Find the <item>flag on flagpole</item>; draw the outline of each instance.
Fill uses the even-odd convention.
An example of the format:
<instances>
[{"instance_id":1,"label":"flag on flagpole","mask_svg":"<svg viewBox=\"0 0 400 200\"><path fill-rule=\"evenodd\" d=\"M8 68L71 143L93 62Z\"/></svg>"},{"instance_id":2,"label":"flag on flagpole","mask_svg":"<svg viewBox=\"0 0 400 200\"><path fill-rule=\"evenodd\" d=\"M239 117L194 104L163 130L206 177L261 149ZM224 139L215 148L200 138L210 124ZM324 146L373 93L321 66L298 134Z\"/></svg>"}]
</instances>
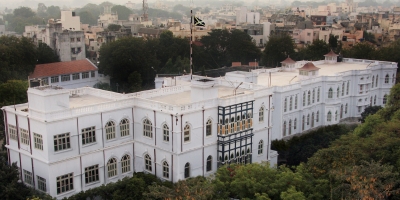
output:
<instances>
[{"instance_id":1,"label":"flag on flagpole","mask_svg":"<svg viewBox=\"0 0 400 200\"><path fill-rule=\"evenodd\" d=\"M196 26L200 26L204 27L205 25L205 23L199 18L195 16L193 17L194 19L194 25Z\"/></svg>"}]
</instances>

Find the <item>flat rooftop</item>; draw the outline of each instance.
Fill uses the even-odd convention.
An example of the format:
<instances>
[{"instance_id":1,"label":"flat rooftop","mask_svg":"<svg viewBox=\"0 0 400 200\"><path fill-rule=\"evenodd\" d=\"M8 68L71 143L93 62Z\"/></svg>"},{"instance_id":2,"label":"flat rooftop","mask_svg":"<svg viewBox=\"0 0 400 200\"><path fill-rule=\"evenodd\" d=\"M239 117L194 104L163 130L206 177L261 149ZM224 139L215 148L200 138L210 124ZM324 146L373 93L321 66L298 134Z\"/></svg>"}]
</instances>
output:
<instances>
[{"instance_id":1,"label":"flat rooftop","mask_svg":"<svg viewBox=\"0 0 400 200\"><path fill-rule=\"evenodd\" d=\"M148 99L151 100L168 104L175 105L182 105L189 104L194 102L196 101L192 101L191 96L191 90L183 92L174 94L154 97ZM218 98L223 98L228 96L233 95L234 90L235 88L234 87L218 86ZM238 90L237 88L236 94L249 94L253 92L251 90L243 89L239 88Z\"/></svg>"},{"instance_id":2,"label":"flat rooftop","mask_svg":"<svg viewBox=\"0 0 400 200\"><path fill-rule=\"evenodd\" d=\"M96 96L88 94L83 94L85 95L70 96L69 98L70 108L76 108L85 106L89 106L93 105L112 101L112 99Z\"/></svg>"},{"instance_id":3,"label":"flat rooftop","mask_svg":"<svg viewBox=\"0 0 400 200\"><path fill-rule=\"evenodd\" d=\"M353 70L365 70L369 63L354 63L338 62L340 63L332 64L315 64L316 67L320 68L319 71L319 76L333 76L338 73ZM285 72L272 72L271 75L271 80L272 86L280 86L289 85L290 80L293 79L290 83L294 83L299 81L298 77L299 73L298 69L293 70L295 71ZM258 77L258 83L259 85L268 86L269 78L269 73L261 73ZM298 76L295 78L293 77Z\"/></svg>"}]
</instances>

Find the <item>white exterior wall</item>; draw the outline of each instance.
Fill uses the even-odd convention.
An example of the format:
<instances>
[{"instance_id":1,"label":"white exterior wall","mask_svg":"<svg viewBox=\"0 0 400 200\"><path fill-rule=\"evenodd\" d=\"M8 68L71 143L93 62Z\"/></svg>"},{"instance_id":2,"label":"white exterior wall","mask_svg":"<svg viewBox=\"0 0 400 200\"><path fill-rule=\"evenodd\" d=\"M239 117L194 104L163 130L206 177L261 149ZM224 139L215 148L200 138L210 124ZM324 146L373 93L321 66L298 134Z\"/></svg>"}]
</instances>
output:
<instances>
[{"instance_id":1,"label":"white exterior wall","mask_svg":"<svg viewBox=\"0 0 400 200\"><path fill-rule=\"evenodd\" d=\"M91 73L89 71L89 78L82 79L82 73L79 73L80 78L76 80L73 80L72 75L71 73L70 76L70 81L61 81L62 79L61 80L62 75L58 75L60 81L51 83L51 77L46 77L40 78L43 82L43 80L47 80L47 84L48 83L52 85L57 85L67 89L73 89L83 87L93 87L96 83L101 82L106 83L110 83L110 78L107 76L102 75L104 74L99 74L98 71L95 71L95 77L91 77Z\"/></svg>"},{"instance_id":2,"label":"white exterior wall","mask_svg":"<svg viewBox=\"0 0 400 200\"><path fill-rule=\"evenodd\" d=\"M81 30L80 25L80 16L72 16L72 11L61 11L61 19L60 21L62 24L63 29L79 31Z\"/></svg>"},{"instance_id":3,"label":"white exterior wall","mask_svg":"<svg viewBox=\"0 0 400 200\"><path fill-rule=\"evenodd\" d=\"M21 144L7 135L7 146L10 162L16 162L19 168L32 172L35 182L35 189L38 187L36 175L45 178L47 187L45 192L59 199L72 195L84 190L119 180L136 172L144 171L173 182L184 179L185 164L190 162L190 177L212 175L218 168L218 138L217 134L218 116L218 106L228 106L244 102L253 102L252 119L252 162L270 161L271 166L277 164L277 152L270 150L271 141L289 136L288 131L283 137L283 122L291 120L297 119L296 131L292 123L291 136L302 132L302 116L319 112L319 120L314 122L314 127L339 123L340 119L335 120L335 111L340 112L341 105L348 105L347 113L343 113L343 119L351 117L359 117L361 113L370 102L370 97L377 96L376 105L383 105L383 95L389 94L397 68L393 63L382 62L363 70L356 70L340 73L335 76L325 76L307 79L291 85L267 87L260 87L244 79L241 89L247 89L255 92L191 103L187 105L169 105L153 101L148 98L171 94L190 89L186 84L126 95L87 88L82 88L71 91L65 90L51 90L44 92L31 88L28 94L30 107L28 112L21 111L28 104L4 107L6 128L11 125L28 130L30 134L30 145ZM70 95L75 91L79 96L87 90L89 94L111 98L109 102L94 105L62 109L66 98L80 98ZM73 172L73 190L57 195L57 177ZM69 132L71 148L55 152L53 136ZM82 146L82 129L95 125L96 133L96 142ZM85 184L85 167L99 165L99 181ZM117 176L108 178L107 162L112 158L117 159ZM105 123L114 121L116 138L111 140L106 139ZM152 122L153 138L143 136L143 122L146 118ZM122 119L129 119L129 135L121 138L119 124ZM129 172L122 174L121 159L124 155L129 155L131 167ZM42 134L43 150L35 149L33 133ZM183 130L186 124L190 125L190 141L184 142ZM163 127L165 123L170 129L169 141L163 141ZM151 157L152 171L146 170L144 157L147 153ZM169 164L169 178L163 178L163 161ZM206 122L212 120L212 136L206 136ZM207 173L206 166L208 156L212 156L212 170ZM308 105L308 90L312 99L312 89L315 89L315 100ZM378 86L371 88L372 77L378 75ZM343 81L347 91L347 81L349 81L349 93L345 92L341 95ZM217 84L227 87L229 83L214 79ZM345 62L371 62L362 60L344 59ZM332 114L332 122L327 122L327 114L330 110ZM333 90L333 98L327 98L330 86ZM289 96L293 97L292 111L289 107ZM303 107L303 92L306 92L306 105ZM287 110L284 110L284 99L288 97ZM304 131L312 129L310 121L309 125L305 124ZM262 152L258 153L261 139L263 141ZM264 115L264 120L260 121L260 107ZM296 93L298 98L297 109L295 109L295 97ZM252 73L269 73L263 69ZM389 82L385 83L385 75L389 74ZM320 87L320 98L317 102L318 89ZM362 95L360 91L360 84L364 85ZM337 86L341 90L337 99ZM360 113L357 106L361 107Z\"/></svg>"}]
</instances>

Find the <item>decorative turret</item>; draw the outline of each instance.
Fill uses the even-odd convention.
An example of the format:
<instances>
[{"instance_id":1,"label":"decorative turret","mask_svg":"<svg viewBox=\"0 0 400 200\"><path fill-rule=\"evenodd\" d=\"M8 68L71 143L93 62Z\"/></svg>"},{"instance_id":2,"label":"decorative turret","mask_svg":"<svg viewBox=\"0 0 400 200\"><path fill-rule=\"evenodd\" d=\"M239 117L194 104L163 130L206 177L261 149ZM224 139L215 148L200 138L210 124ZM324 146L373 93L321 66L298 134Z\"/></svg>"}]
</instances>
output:
<instances>
[{"instance_id":1,"label":"decorative turret","mask_svg":"<svg viewBox=\"0 0 400 200\"><path fill-rule=\"evenodd\" d=\"M337 63L337 59L338 55L336 54L331 50L329 53L324 55L325 57L325 63L327 63L332 64Z\"/></svg>"},{"instance_id":2,"label":"decorative turret","mask_svg":"<svg viewBox=\"0 0 400 200\"><path fill-rule=\"evenodd\" d=\"M288 56L285 60L281 62L282 64L282 70L285 71L293 71L295 68L296 61L293 60Z\"/></svg>"},{"instance_id":3,"label":"decorative turret","mask_svg":"<svg viewBox=\"0 0 400 200\"><path fill-rule=\"evenodd\" d=\"M303 67L299 68L299 79L302 80L318 76L319 70L321 68L316 67L312 62L307 62Z\"/></svg>"}]
</instances>

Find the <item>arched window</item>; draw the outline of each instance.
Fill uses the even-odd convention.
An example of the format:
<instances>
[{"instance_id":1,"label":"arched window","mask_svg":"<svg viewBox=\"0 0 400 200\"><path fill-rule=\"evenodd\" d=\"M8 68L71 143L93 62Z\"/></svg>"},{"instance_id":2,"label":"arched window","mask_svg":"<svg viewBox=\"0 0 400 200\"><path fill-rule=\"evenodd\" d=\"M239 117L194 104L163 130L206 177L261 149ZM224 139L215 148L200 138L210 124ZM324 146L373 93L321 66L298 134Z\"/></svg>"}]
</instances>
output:
<instances>
[{"instance_id":1,"label":"arched window","mask_svg":"<svg viewBox=\"0 0 400 200\"><path fill-rule=\"evenodd\" d=\"M260 140L258 144L258 154L260 154L258 155L263 154L263 140Z\"/></svg>"},{"instance_id":2,"label":"arched window","mask_svg":"<svg viewBox=\"0 0 400 200\"><path fill-rule=\"evenodd\" d=\"M297 128L297 118L295 118L294 120L293 127L294 125L293 129L296 130Z\"/></svg>"},{"instance_id":3,"label":"arched window","mask_svg":"<svg viewBox=\"0 0 400 200\"><path fill-rule=\"evenodd\" d=\"M152 124L150 120L146 119L143 122L143 134L144 136L152 138Z\"/></svg>"},{"instance_id":4,"label":"arched window","mask_svg":"<svg viewBox=\"0 0 400 200\"><path fill-rule=\"evenodd\" d=\"M376 77L375 87L378 87L378 74Z\"/></svg>"},{"instance_id":5,"label":"arched window","mask_svg":"<svg viewBox=\"0 0 400 200\"><path fill-rule=\"evenodd\" d=\"M184 142L189 142L190 140L190 128L189 124L185 124L187 125L184 127Z\"/></svg>"},{"instance_id":6,"label":"arched window","mask_svg":"<svg viewBox=\"0 0 400 200\"><path fill-rule=\"evenodd\" d=\"M108 176L109 178L117 175L117 160L114 158L112 158L108 160L107 164Z\"/></svg>"},{"instance_id":7,"label":"arched window","mask_svg":"<svg viewBox=\"0 0 400 200\"><path fill-rule=\"evenodd\" d=\"M298 97L296 93L295 100L295 109L297 109L298 101Z\"/></svg>"},{"instance_id":8,"label":"arched window","mask_svg":"<svg viewBox=\"0 0 400 200\"><path fill-rule=\"evenodd\" d=\"M259 122L263 122L264 120L264 106L261 106L260 110L259 108Z\"/></svg>"},{"instance_id":9,"label":"arched window","mask_svg":"<svg viewBox=\"0 0 400 200\"><path fill-rule=\"evenodd\" d=\"M307 118L307 126L310 125L310 115L308 113Z\"/></svg>"},{"instance_id":10,"label":"arched window","mask_svg":"<svg viewBox=\"0 0 400 200\"><path fill-rule=\"evenodd\" d=\"M164 124L163 127L163 141L168 142L169 142L169 137L170 133L169 128L167 124Z\"/></svg>"},{"instance_id":11,"label":"arched window","mask_svg":"<svg viewBox=\"0 0 400 200\"><path fill-rule=\"evenodd\" d=\"M247 148L246 161L245 163L251 163L251 153L250 148Z\"/></svg>"},{"instance_id":12,"label":"arched window","mask_svg":"<svg viewBox=\"0 0 400 200\"><path fill-rule=\"evenodd\" d=\"M290 98L289 107L290 112L292 110L293 100L292 95Z\"/></svg>"},{"instance_id":13,"label":"arched window","mask_svg":"<svg viewBox=\"0 0 400 200\"><path fill-rule=\"evenodd\" d=\"M312 103L315 103L315 89L313 89L312 96Z\"/></svg>"},{"instance_id":14,"label":"arched window","mask_svg":"<svg viewBox=\"0 0 400 200\"><path fill-rule=\"evenodd\" d=\"M383 98L383 104L385 105L387 102L387 95L385 94Z\"/></svg>"},{"instance_id":15,"label":"arched window","mask_svg":"<svg viewBox=\"0 0 400 200\"><path fill-rule=\"evenodd\" d=\"M342 91L341 96L344 96L345 84L343 81L342 86Z\"/></svg>"},{"instance_id":16,"label":"arched window","mask_svg":"<svg viewBox=\"0 0 400 200\"><path fill-rule=\"evenodd\" d=\"M335 111L335 121L339 120L338 119L338 113L339 112Z\"/></svg>"},{"instance_id":17,"label":"arched window","mask_svg":"<svg viewBox=\"0 0 400 200\"><path fill-rule=\"evenodd\" d=\"M328 92L328 98L333 98L333 91L331 87Z\"/></svg>"},{"instance_id":18,"label":"arched window","mask_svg":"<svg viewBox=\"0 0 400 200\"><path fill-rule=\"evenodd\" d=\"M284 121L283 126L283 136L286 136L286 121Z\"/></svg>"},{"instance_id":19,"label":"arched window","mask_svg":"<svg viewBox=\"0 0 400 200\"><path fill-rule=\"evenodd\" d=\"M303 115L302 118L302 131L306 130L305 129L305 115Z\"/></svg>"},{"instance_id":20,"label":"arched window","mask_svg":"<svg viewBox=\"0 0 400 200\"><path fill-rule=\"evenodd\" d=\"M343 104L341 104L340 113L340 119L344 118L343 117ZM371 99L372 101L372 98Z\"/></svg>"},{"instance_id":21,"label":"arched window","mask_svg":"<svg viewBox=\"0 0 400 200\"><path fill-rule=\"evenodd\" d=\"M376 100L377 96L375 94L374 99L374 105L376 105Z\"/></svg>"},{"instance_id":22,"label":"arched window","mask_svg":"<svg viewBox=\"0 0 400 200\"><path fill-rule=\"evenodd\" d=\"M348 104L346 102L345 109L345 114L347 114L348 106Z\"/></svg>"},{"instance_id":23,"label":"arched window","mask_svg":"<svg viewBox=\"0 0 400 200\"><path fill-rule=\"evenodd\" d=\"M144 158L145 160L145 169L148 171L152 171L152 163L151 158L147 153Z\"/></svg>"},{"instance_id":24,"label":"arched window","mask_svg":"<svg viewBox=\"0 0 400 200\"><path fill-rule=\"evenodd\" d=\"M312 112L311 119L311 126L313 129L314 125L314 112Z\"/></svg>"},{"instance_id":25,"label":"arched window","mask_svg":"<svg viewBox=\"0 0 400 200\"><path fill-rule=\"evenodd\" d=\"M303 106L307 105L306 104L306 92L303 92Z\"/></svg>"},{"instance_id":26,"label":"arched window","mask_svg":"<svg viewBox=\"0 0 400 200\"><path fill-rule=\"evenodd\" d=\"M169 179L169 165L167 161L164 161L162 165L163 167L163 177L167 179Z\"/></svg>"},{"instance_id":27,"label":"arched window","mask_svg":"<svg viewBox=\"0 0 400 200\"><path fill-rule=\"evenodd\" d=\"M186 163L185 165L184 178L189 178L190 176L190 163Z\"/></svg>"},{"instance_id":28,"label":"arched window","mask_svg":"<svg viewBox=\"0 0 400 200\"><path fill-rule=\"evenodd\" d=\"M320 88L318 88L317 93L317 102L321 101L320 100Z\"/></svg>"},{"instance_id":29,"label":"arched window","mask_svg":"<svg viewBox=\"0 0 400 200\"><path fill-rule=\"evenodd\" d=\"M319 111L317 111L316 116L316 122L319 122Z\"/></svg>"},{"instance_id":30,"label":"arched window","mask_svg":"<svg viewBox=\"0 0 400 200\"><path fill-rule=\"evenodd\" d=\"M395 74L392 74L392 83L395 83Z\"/></svg>"},{"instance_id":31,"label":"arched window","mask_svg":"<svg viewBox=\"0 0 400 200\"><path fill-rule=\"evenodd\" d=\"M106 133L106 138L107 140L114 139L115 137L115 123L112 121L108 121L110 122L107 122L105 127Z\"/></svg>"},{"instance_id":32,"label":"arched window","mask_svg":"<svg viewBox=\"0 0 400 200\"><path fill-rule=\"evenodd\" d=\"M330 110L327 115L327 120L328 122L332 121L332 115Z\"/></svg>"},{"instance_id":33,"label":"arched window","mask_svg":"<svg viewBox=\"0 0 400 200\"><path fill-rule=\"evenodd\" d=\"M347 82L346 95L350 94L349 93L349 81Z\"/></svg>"},{"instance_id":34,"label":"arched window","mask_svg":"<svg viewBox=\"0 0 400 200\"><path fill-rule=\"evenodd\" d=\"M375 76L373 76L372 79L372 83L371 88L374 88L375 78Z\"/></svg>"},{"instance_id":35,"label":"arched window","mask_svg":"<svg viewBox=\"0 0 400 200\"><path fill-rule=\"evenodd\" d=\"M390 75L386 74L385 79L385 83L389 83L389 76Z\"/></svg>"},{"instance_id":36,"label":"arched window","mask_svg":"<svg viewBox=\"0 0 400 200\"><path fill-rule=\"evenodd\" d=\"M292 121L290 118L288 128L288 134L291 135L292 129Z\"/></svg>"},{"instance_id":37,"label":"arched window","mask_svg":"<svg viewBox=\"0 0 400 200\"><path fill-rule=\"evenodd\" d=\"M287 110L287 98L285 98L284 103L284 112L288 111Z\"/></svg>"},{"instance_id":38,"label":"arched window","mask_svg":"<svg viewBox=\"0 0 400 200\"><path fill-rule=\"evenodd\" d=\"M130 135L130 131L129 128L130 130L129 120L125 118L126 119L123 119L121 120L119 125L120 127L120 133L121 137L127 136Z\"/></svg>"},{"instance_id":39,"label":"arched window","mask_svg":"<svg viewBox=\"0 0 400 200\"><path fill-rule=\"evenodd\" d=\"M311 93L312 92L308 91L308 96L307 94L308 101L307 99L308 104L306 105L310 105L311 103Z\"/></svg>"},{"instance_id":40,"label":"arched window","mask_svg":"<svg viewBox=\"0 0 400 200\"><path fill-rule=\"evenodd\" d=\"M124 155L121 160L121 165L122 173L125 173L131 171L130 156L128 155Z\"/></svg>"},{"instance_id":41,"label":"arched window","mask_svg":"<svg viewBox=\"0 0 400 200\"><path fill-rule=\"evenodd\" d=\"M206 136L211 136L212 134L212 121L213 120L209 119L206 124Z\"/></svg>"},{"instance_id":42,"label":"arched window","mask_svg":"<svg viewBox=\"0 0 400 200\"><path fill-rule=\"evenodd\" d=\"M207 172L212 170L212 157L210 154L207 158L206 169Z\"/></svg>"},{"instance_id":43,"label":"arched window","mask_svg":"<svg viewBox=\"0 0 400 200\"><path fill-rule=\"evenodd\" d=\"M339 86L337 89L337 98L339 98L340 90Z\"/></svg>"}]
</instances>

